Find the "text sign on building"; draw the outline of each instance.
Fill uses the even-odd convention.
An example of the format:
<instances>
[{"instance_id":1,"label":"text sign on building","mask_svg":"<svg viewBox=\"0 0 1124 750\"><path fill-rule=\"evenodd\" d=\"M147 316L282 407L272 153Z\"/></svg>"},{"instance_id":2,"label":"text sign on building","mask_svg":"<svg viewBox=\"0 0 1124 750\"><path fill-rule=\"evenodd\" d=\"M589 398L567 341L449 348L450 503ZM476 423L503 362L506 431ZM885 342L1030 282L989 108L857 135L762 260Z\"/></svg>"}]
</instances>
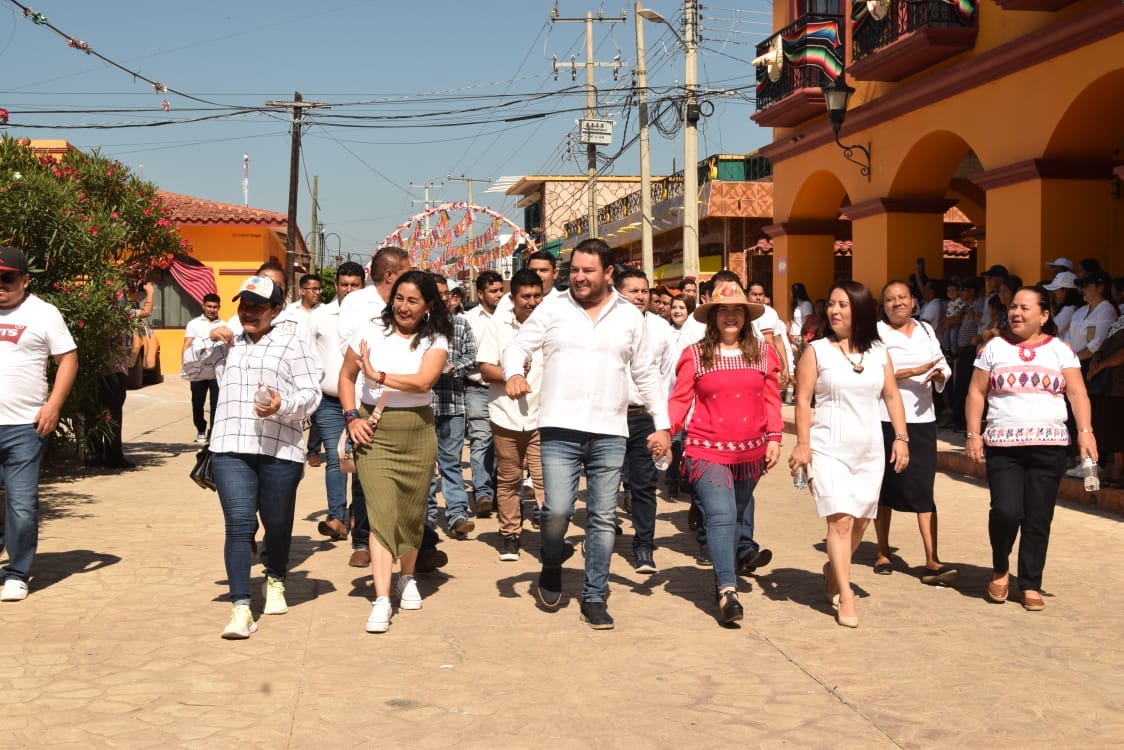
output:
<instances>
[{"instance_id":1,"label":"text sign on building","mask_svg":"<svg viewBox=\"0 0 1124 750\"><path fill-rule=\"evenodd\" d=\"M580 143L590 145L610 145L612 141L613 122L608 120L579 119L580 133Z\"/></svg>"}]
</instances>

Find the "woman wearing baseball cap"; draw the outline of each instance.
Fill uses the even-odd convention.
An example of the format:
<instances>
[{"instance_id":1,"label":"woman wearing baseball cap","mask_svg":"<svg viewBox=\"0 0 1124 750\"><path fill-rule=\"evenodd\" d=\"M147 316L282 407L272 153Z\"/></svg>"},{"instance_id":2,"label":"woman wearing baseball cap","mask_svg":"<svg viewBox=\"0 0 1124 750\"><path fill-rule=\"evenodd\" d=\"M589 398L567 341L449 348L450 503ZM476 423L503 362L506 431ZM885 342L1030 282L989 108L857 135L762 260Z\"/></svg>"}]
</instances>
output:
<instances>
[{"instance_id":1,"label":"woman wearing baseball cap","mask_svg":"<svg viewBox=\"0 0 1124 750\"><path fill-rule=\"evenodd\" d=\"M212 367L220 389L210 441L214 477L225 521L224 557L232 609L230 621L221 634L226 639L247 639L257 628L251 611L250 566L259 513L264 532L266 579L263 585L265 603L261 614L278 615L286 613L285 586L297 490L306 456L303 423L316 409L321 399L320 378L315 360L300 334L290 327L274 328L273 323L284 307L281 289L267 276L253 276L244 281L234 299L243 331L236 336L226 325L211 329L209 337L196 337L184 354L183 375L190 380Z\"/></svg>"}]
</instances>

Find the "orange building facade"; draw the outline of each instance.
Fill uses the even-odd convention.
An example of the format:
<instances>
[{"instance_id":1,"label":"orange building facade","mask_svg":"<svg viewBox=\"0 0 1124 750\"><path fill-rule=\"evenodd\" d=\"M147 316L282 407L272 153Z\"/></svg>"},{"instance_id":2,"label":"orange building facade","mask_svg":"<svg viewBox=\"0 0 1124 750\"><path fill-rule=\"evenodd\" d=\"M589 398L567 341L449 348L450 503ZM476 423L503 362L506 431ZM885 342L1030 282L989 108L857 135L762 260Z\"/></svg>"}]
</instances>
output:
<instances>
[{"instance_id":1,"label":"orange building facade","mask_svg":"<svg viewBox=\"0 0 1124 750\"><path fill-rule=\"evenodd\" d=\"M287 238L287 214L160 191L166 208L178 232L193 248L192 257L212 269L218 294L222 301L220 316L225 319L235 314L235 308L231 300L244 279L253 274L262 263L269 261L285 266ZM152 326L161 343L161 364L166 373L175 373L180 369L184 328L187 321L201 313L201 306L187 295L169 274L162 274L156 283L157 296L151 319ZM297 274L303 273L308 261L308 252L302 237L297 233Z\"/></svg>"},{"instance_id":2,"label":"orange building facade","mask_svg":"<svg viewBox=\"0 0 1124 750\"><path fill-rule=\"evenodd\" d=\"M945 211L954 206L968 218L978 251L977 271L999 262L1031 284L1049 275L1043 264L1054 257L1095 258L1114 275L1124 274L1124 159L1124 5L1118 0L928 0L806 1L774 4L774 35L757 46L757 124L773 128L773 142L760 150L773 164L773 223L764 229L771 239L775 306L785 308L789 284L803 281L814 296L822 296L833 280L832 247L841 236L853 240L852 277L875 290L890 278L907 278L921 258L934 277L942 267ZM865 147L870 153L869 177L845 158L826 116L821 86L837 74L839 63L855 91L838 137L843 145Z\"/></svg>"}]
</instances>

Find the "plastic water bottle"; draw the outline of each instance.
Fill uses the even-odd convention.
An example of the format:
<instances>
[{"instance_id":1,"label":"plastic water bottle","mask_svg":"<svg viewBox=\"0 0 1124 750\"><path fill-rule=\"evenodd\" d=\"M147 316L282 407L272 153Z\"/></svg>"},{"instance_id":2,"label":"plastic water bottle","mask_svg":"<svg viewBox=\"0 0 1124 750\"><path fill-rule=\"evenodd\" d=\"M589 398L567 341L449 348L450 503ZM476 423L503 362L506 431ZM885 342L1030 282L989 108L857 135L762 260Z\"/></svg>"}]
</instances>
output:
<instances>
[{"instance_id":1,"label":"plastic water bottle","mask_svg":"<svg viewBox=\"0 0 1124 750\"><path fill-rule=\"evenodd\" d=\"M264 384L260 383L254 396L254 403L260 406L267 407L272 403L272 395L269 389Z\"/></svg>"},{"instance_id":2,"label":"plastic water bottle","mask_svg":"<svg viewBox=\"0 0 1124 750\"><path fill-rule=\"evenodd\" d=\"M808 484L807 472L805 467L800 467L793 475L793 488L797 490L803 490L807 488Z\"/></svg>"},{"instance_id":3,"label":"plastic water bottle","mask_svg":"<svg viewBox=\"0 0 1124 750\"><path fill-rule=\"evenodd\" d=\"M1100 490L1100 485L1098 469L1097 465L1090 456L1086 456L1083 461L1081 466L1084 483L1084 488L1086 492L1096 492Z\"/></svg>"},{"instance_id":4,"label":"plastic water bottle","mask_svg":"<svg viewBox=\"0 0 1124 750\"><path fill-rule=\"evenodd\" d=\"M666 452L658 458L653 459L656 469L660 471L667 471L670 465L670 454Z\"/></svg>"}]
</instances>

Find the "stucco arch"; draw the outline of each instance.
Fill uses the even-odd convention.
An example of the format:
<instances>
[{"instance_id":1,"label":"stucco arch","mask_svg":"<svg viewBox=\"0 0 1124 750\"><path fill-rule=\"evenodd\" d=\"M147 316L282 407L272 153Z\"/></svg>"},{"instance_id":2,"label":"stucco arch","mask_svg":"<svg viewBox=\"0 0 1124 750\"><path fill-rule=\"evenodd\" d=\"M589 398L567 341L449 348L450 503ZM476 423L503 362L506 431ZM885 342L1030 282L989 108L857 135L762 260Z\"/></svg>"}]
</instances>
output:
<instances>
[{"instance_id":1,"label":"stucco arch","mask_svg":"<svg viewBox=\"0 0 1124 750\"><path fill-rule=\"evenodd\" d=\"M1106 159L1118 152L1124 139L1124 69L1117 69L1099 77L1078 93L1060 118L1049 139L1043 154L1043 158ZM1108 117L1105 111L1105 102L1112 103Z\"/></svg>"},{"instance_id":2,"label":"stucco arch","mask_svg":"<svg viewBox=\"0 0 1124 750\"><path fill-rule=\"evenodd\" d=\"M959 167L971 150L970 145L958 134L945 130L929 132L918 139L905 153L892 180L889 195L895 197L909 197L914 198L929 197L944 198Z\"/></svg>"},{"instance_id":3,"label":"stucco arch","mask_svg":"<svg viewBox=\"0 0 1124 750\"><path fill-rule=\"evenodd\" d=\"M843 185L835 174L827 170L817 170L807 176L796 192L789 212L790 220L806 220L821 219L834 220L838 218L840 207L846 203L847 194Z\"/></svg>"}]
</instances>

